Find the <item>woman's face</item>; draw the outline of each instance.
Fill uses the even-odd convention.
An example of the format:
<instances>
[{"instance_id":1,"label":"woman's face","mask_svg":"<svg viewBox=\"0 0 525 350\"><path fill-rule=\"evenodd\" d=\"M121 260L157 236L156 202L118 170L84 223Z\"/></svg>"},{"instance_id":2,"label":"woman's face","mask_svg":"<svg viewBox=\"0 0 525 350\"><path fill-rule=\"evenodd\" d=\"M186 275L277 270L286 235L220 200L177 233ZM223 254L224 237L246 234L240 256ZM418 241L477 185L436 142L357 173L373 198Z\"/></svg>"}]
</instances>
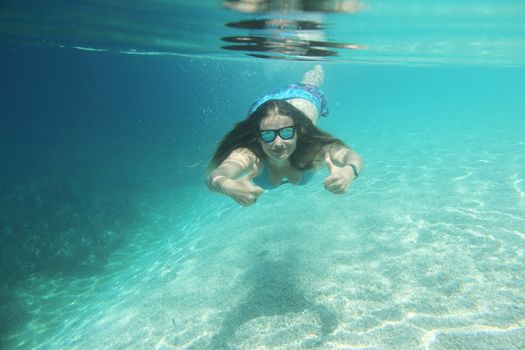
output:
<instances>
[{"instance_id":1,"label":"woman's face","mask_svg":"<svg viewBox=\"0 0 525 350\"><path fill-rule=\"evenodd\" d=\"M281 131L282 137L278 130L285 128L294 126L293 120L290 117L273 112L262 119L260 125L260 131L271 130L275 131L275 140L266 143L259 134L259 141L265 154L271 159L277 161L288 160L295 150L297 145L297 132L295 131L292 138L288 139L282 139L290 137L290 129L285 129Z\"/></svg>"}]
</instances>

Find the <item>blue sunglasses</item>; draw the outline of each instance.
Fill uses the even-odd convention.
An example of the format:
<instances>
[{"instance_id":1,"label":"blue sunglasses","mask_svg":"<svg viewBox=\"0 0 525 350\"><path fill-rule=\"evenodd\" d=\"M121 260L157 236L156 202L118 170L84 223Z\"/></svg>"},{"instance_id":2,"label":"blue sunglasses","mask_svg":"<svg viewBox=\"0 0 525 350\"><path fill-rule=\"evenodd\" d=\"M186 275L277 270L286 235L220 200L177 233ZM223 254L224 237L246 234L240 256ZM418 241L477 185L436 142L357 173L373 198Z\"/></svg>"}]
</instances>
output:
<instances>
[{"instance_id":1,"label":"blue sunglasses","mask_svg":"<svg viewBox=\"0 0 525 350\"><path fill-rule=\"evenodd\" d=\"M281 139L285 140L289 140L293 138L295 134L295 126L287 126L289 127L285 127L278 129L274 129L260 130L259 135L262 141L266 143L270 143L274 141L278 133Z\"/></svg>"}]
</instances>

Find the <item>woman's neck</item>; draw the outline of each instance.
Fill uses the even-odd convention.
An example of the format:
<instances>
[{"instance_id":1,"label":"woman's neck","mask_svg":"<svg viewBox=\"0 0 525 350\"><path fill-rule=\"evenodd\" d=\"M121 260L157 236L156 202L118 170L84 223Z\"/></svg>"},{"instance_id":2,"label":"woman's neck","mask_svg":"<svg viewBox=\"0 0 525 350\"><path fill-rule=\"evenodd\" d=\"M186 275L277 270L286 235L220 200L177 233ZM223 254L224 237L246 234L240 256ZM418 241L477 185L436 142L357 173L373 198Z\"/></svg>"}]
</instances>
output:
<instances>
[{"instance_id":1,"label":"woman's neck","mask_svg":"<svg viewBox=\"0 0 525 350\"><path fill-rule=\"evenodd\" d=\"M290 160L288 159L281 160L277 160L269 158L267 158L269 165L274 169L285 169L290 167L291 165Z\"/></svg>"}]
</instances>

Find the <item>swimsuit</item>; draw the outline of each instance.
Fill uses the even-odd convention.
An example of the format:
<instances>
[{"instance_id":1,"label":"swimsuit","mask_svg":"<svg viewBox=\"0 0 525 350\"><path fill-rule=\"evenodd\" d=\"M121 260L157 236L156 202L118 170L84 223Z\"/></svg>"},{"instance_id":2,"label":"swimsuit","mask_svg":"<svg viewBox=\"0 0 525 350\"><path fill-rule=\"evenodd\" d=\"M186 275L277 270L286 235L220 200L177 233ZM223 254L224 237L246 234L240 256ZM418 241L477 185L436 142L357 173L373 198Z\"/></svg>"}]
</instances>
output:
<instances>
[{"instance_id":1,"label":"swimsuit","mask_svg":"<svg viewBox=\"0 0 525 350\"><path fill-rule=\"evenodd\" d=\"M283 179L282 183L278 185L272 184L269 180L269 165L267 160L263 160L263 170L257 177L253 178L253 182L258 186L264 189L274 189L285 183L289 183L289 179ZM311 180L314 175L315 170L314 169L310 170L301 172L301 179L299 186L305 185Z\"/></svg>"},{"instance_id":2,"label":"swimsuit","mask_svg":"<svg viewBox=\"0 0 525 350\"><path fill-rule=\"evenodd\" d=\"M308 100L315 105L319 112L320 116L325 117L327 116L329 112L324 94L321 89L313 85L307 84L292 84L284 88L270 93L258 99L250 108L247 115L251 115L261 104L271 99L286 100L297 98Z\"/></svg>"}]
</instances>

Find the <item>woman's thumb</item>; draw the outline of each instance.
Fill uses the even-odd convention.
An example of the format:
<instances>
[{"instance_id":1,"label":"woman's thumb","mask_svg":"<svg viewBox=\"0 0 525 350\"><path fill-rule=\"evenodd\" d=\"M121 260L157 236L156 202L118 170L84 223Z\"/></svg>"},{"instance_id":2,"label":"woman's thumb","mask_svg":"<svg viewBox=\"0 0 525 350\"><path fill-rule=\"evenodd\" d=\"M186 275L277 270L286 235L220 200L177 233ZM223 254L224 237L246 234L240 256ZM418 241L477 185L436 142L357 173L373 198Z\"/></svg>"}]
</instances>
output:
<instances>
[{"instance_id":1,"label":"woman's thumb","mask_svg":"<svg viewBox=\"0 0 525 350\"><path fill-rule=\"evenodd\" d=\"M256 178L257 172L257 167L254 163L252 167L252 168L248 173L246 176L247 181L248 180L252 180L255 176Z\"/></svg>"},{"instance_id":2,"label":"woman's thumb","mask_svg":"<svg viewBox=\"0 0 525 350\"><path fill-rule=\"evenodd\" d=\"M327 166L330 172L333 170L334 166L334 164L332 162L328 153L326 153L324 159Z\"/></svg>"}]
</instances>

